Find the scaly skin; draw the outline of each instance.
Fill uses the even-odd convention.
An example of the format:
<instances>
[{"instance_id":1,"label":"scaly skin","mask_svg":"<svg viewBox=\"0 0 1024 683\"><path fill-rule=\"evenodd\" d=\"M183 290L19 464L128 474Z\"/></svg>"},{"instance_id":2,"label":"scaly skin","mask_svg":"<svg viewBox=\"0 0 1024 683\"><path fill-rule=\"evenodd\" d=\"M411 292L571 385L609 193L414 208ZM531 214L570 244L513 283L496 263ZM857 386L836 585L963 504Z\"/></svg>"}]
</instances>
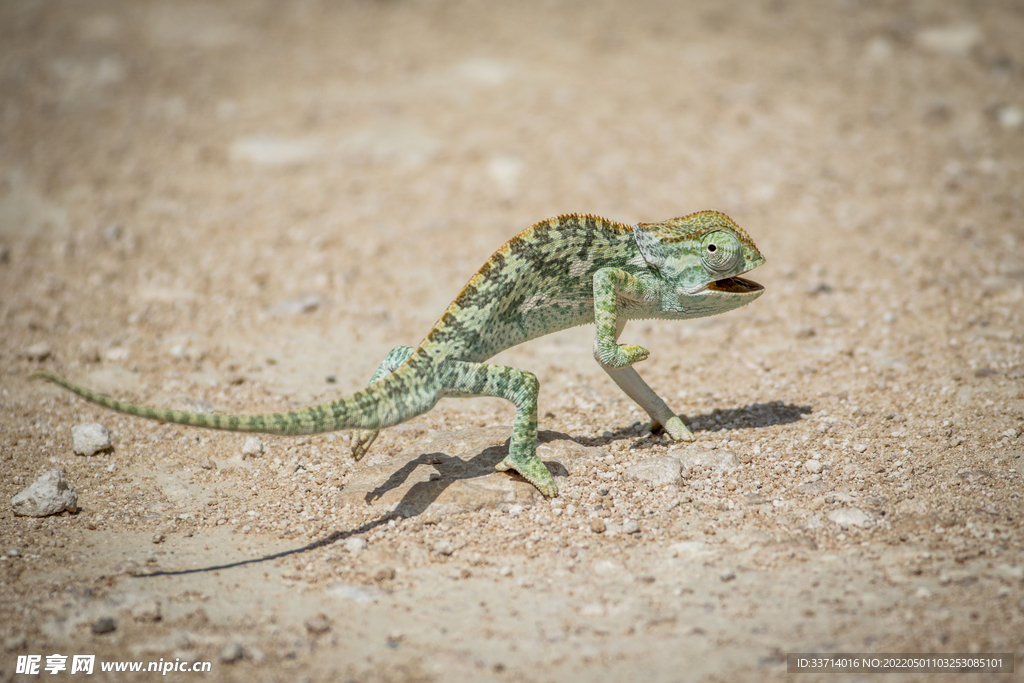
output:
<instances>
[{"instance_id":1,"label":"scaly skin","mask_svg":"<svg viewBox=\"0 0 1024 683\"><path fill-rule=\"evenodd\" d=\"M628 226L589 215L566 215L536 224L502 246L477 272L418 347L396 347L381 364L366 389L331 402L285 413L258 415L222 415L176 411L132 404L101 395L49 372L39 371L33 376L51 381L90 401L117 411L155 420L229 431L298 435L356 428L351 451L357 461L366 453L379 431L429 411L441 397L495 396L511 401L516 407L509 453L496 469L517 471L547 496L557 496L556 482L536 454L538 380L531 372L483 362L503 350L538 337L579 325L595 322L594 357L616 383L652 417L652 427L663 426L672 439L692 441L694 437L683 423L630 366L647 358L649 351L635 344L616 343L626 321L645 318L684 319L715 315L751 302L763 293L761 285L736 277L765 262L750 237L722 213L707 211L659 223Z\"/></svg>"}]
</instances>

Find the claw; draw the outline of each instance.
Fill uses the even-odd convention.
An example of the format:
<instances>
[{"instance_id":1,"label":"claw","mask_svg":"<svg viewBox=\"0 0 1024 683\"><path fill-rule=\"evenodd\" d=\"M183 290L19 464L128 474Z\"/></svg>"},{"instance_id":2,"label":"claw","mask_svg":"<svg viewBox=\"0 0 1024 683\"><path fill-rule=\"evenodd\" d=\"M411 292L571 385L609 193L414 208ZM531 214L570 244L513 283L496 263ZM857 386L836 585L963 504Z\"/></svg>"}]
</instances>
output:
<instances>
[{"instance_id":1,"label":"claw","mask_svg":"<svg viewBox=\"0 0 1024 683\"><path fill-rule=\"evenodd\" d=\"M664 429L673 440L691 442L695 441L695 437L689 429L678 416L673 416L663 427ZM656 426L652 423L652 429Z\"/></svg>"},{"instance_id":2,"label":"claw","mask_svg":"<svg viewBox=\"0 0 1024 683\"><path fill-rule=\"evenodd\" d=\"M617 369L627 367L647 359L650 352L644 347L634 344L612 346L608 348L603 347L600 353L596 355L598 362L604 366Z\"/></svg>"},{"instance_id":3,"label":"claw","mask_svg":"<svg viewBox=\"0 0 1024 683\"><path fill-rule=\"evenodd\" d=\"M352 445L351 450L353 458L357 462L362 459L368 451L379 433L379 430L355 430L352 434Z\"/></svg>"},{"instance_id":4,"label":"claw","mask_svg":"<svg viewBox=\"0 0 1024 683\"><path fill-rule=\"evenodd\" d=\"M517 472L533 485L546 497L552 498L558 496L558 487L548 469L536 455L524 462L516 463L510 454L495 466L496 471L506 471L511 469Z\"/></svg>"}]
</instances>

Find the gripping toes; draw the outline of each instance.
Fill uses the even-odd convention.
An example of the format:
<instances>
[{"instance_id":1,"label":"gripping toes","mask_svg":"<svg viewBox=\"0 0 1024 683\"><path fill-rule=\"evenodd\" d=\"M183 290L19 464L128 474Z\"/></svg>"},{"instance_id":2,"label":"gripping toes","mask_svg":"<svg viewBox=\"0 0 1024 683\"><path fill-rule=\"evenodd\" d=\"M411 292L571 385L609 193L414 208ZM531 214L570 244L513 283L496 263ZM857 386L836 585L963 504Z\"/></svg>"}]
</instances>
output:
<instances>
[{"instance_id":1,"label":"gripping toes","mask_svg":"<svg viewBox=\"0 0 1024 683\"><path fill-rule=\"evenodd\" d=\"M695 440L694 435L678 416L674 416L670 419L663 425L663 428L674 441L682 441L691 442Z\"/></svg>"},{"instance_id":2,"label":"gripping toes","mask_svg":"<svg viewBox=\"0 0 1024 683\"><path fill-rule=\"evenodd\" d=\"M499 471L506 471L511 469L517 472L533 485L546 497L558 497L558 488L549 470L535 454L529 458L515 458L511 453L494 467Z\"/></svg>"},{"instance_id":3,"label":"gripping toes","mask_svg":"<svg viewBox=\"0 0 1024 683\"><path fill-rule=\"evenodd\" d=\"M352 434L352 443L351 450L353 458L357 462L362 459L368 451L379 434L379 430L355 430Z\"/></svg>"},{"instance_id":4,"label":"gripping toes","mask_svg":"<svg viewBox=\"0 0 1024 683\"><path fill-rule=\"evenodd\" d=\"M648 358L650 352L645 348L635 344L618 345L612 344L601 344L595 355L599 363L603 366L613 368L625 368Z\"/></svg>"}]
</instances>

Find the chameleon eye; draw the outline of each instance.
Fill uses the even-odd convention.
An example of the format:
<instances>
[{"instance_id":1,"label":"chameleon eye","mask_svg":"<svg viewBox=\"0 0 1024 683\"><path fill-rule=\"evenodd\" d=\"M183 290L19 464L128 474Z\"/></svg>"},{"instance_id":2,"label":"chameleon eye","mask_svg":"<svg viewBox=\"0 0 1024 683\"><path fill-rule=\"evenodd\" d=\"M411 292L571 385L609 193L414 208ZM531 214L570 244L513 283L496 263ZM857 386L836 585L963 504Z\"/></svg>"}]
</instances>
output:
<instances>
[{"instance_id":1,"label":"chameleon eye","mask_svg":"<svg viewBox=\"0 0 1024 683\"><path fill-rule=\"evenodd\" d=\"M705 236L704 241L705 251L703 255L703 261L706 268L714 273L723 273L735 269L742 257L742 247L737 238L730 233L723 231L716 231Z\"/></svg>"}]
</instances>

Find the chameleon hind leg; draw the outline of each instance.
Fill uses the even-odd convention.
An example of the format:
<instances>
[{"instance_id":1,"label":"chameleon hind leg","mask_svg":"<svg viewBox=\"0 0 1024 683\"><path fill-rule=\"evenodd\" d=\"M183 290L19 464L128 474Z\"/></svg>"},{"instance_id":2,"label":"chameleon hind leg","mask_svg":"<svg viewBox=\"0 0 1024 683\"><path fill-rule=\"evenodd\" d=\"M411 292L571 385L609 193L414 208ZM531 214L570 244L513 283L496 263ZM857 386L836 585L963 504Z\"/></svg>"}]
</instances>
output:
<instances>
[{"instance_id":1,"label":"chameleon hind leg","mask_svg":"<svg viewBox=\"0 0 1024 683\"><path fill-rule=\"evenodd\" d=\"M495 468L499 471L513 469L535 486L544 496L553 497L558 496L558 488L550 472L536 454L537 440L537 401L539 390L539 382L534 374L513 367L458 361L447 361L445 365L441 387L441 396L462 397L485 396L503 398L513 403L517 410L512 430L509 453Z\"/></svg>"},{"instance_id":2,"label":"chameleon hind leg","mask_svg":"<svg viewBox=\"0 0 1024 683\"><path fill-rule=\"evenodd\" d=\"M371 385L383 379L395 371L411 356L416 348L409 346L394 347L377 369L367 385ZM352 436L352 455L355 461L359 461L368 451L379 434L380 430L354 430Z\"/></svg>"}]
</instances>

